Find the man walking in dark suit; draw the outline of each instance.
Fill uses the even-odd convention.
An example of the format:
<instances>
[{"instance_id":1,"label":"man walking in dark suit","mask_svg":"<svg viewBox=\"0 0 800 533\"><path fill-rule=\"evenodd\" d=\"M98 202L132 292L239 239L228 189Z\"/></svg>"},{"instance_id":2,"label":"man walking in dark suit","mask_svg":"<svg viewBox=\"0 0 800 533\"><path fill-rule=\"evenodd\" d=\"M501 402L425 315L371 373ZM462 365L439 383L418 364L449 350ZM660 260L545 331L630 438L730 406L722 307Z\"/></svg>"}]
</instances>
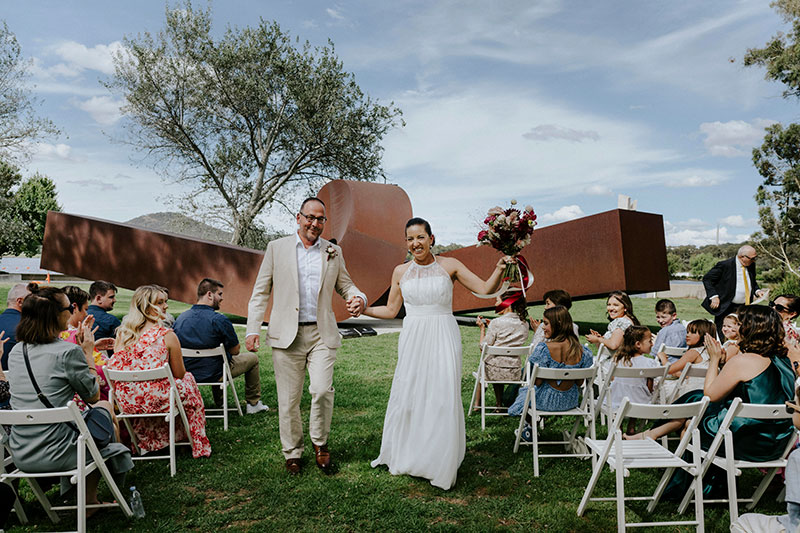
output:
<instances>
[{"instance_id":1,"label":"man walking in dark suit","mask_svg":"<svg viewBox=\"0 0 800 533\"><path fill-rule=\"evenodd\" d=\"M751 246L745 245L739 248L736 256L719 262L707 272L703 278L703 283L707 295L701 306L714 316L719 338L724 338L721 331L723 320L728 314L736 312L740 305L748 305L761 296L764 291L758 288L755 273L756 250Z\"/></svg>"}]
</instances>

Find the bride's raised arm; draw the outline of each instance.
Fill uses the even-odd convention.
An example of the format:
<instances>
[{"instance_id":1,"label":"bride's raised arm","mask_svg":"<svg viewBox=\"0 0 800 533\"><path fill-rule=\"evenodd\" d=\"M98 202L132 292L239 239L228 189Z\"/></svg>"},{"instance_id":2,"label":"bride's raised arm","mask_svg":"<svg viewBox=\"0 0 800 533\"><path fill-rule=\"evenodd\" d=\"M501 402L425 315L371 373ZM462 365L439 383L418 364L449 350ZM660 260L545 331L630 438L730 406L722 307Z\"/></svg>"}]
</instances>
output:
<instances>
[{"instance_id":1,"label":"bride's raised arm","mask_svg":"<svg viewBox=\"0 0 800 533\"><path fill-rule=\"evenodd\" d=\"M391 319L396 317L403 303L403 299L400 287L400 280L411 263L405 263L395 267L392 275L391 286L386 305L382 306L372 306L365 309L362 314L376 318L385 319Z\"/></svg>"},{"instance_id":2,"label":"bride's raised arm","mask_svg":"<svg viewBox=\"0 0 800 533\"><path fill-rule=\"evenodd\" d=\"M486 281L483 280L470 270L460 261L455 258L441 257L438 259L454 279L458 281L469 290L478 294L489 294L495 291L501 285L502 279L502 274L506 264L515 262L515 259L509 256L505 256L499 259L494 270Z\"/></svg>"}]
</instances>

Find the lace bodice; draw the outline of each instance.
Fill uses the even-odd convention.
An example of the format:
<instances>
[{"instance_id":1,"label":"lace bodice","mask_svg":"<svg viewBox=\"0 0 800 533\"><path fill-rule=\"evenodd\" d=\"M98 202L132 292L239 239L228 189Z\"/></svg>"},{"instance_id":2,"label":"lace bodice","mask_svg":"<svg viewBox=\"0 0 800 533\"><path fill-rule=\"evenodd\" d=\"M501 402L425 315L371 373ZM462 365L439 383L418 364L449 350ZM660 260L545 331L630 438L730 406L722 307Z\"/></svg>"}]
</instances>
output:
<instances>
[{"instance_id":1,"label":"lace bodice","mask_svg":"<svg viewBox=\"0 0 800 533\"><path fill-rule=\"evenodd\" d=\"M400 286L404 300L407 315L412 316L417 315L452 314L452 297L453 283L447 271L436 261L428 265L420 265L412 261L400 281Z\"/></svg>"}]
</instances>

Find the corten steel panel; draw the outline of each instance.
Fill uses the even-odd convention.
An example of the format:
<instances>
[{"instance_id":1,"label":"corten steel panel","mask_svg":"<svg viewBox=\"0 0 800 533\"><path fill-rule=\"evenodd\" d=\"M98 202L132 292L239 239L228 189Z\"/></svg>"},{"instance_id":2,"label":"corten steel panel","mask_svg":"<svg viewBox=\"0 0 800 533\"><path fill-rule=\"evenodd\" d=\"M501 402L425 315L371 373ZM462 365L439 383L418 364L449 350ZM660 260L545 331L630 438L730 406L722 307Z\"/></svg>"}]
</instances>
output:
<instances>
[{"instance_id":1,"label":"corten steel panel","mask_svg":"<svg viewBox=\"0 0 800 533\"><path fill-rule=\"evenodd\" d=\"M225 312L245 316L252 286L263 256L263 252L161 232L156 232L109 221L50 211L47 217L41 262L45 268L91 280L102 279L132 290L141 285L154 283L168 287L172 299L190 303L195 303L197 284L205 277L218 278L224 285L224 300L220 308Z\"/></svg>"},{"instance_id":2,"label":"corten steel panel","mask_svg":"<svg viewBox=\"0 0 800 533\"><path fill-rule=\"evenodd\" d=\"M253 284L263 257L263 252L164 232L156 232L103 220L60 213L50 212L47 219L41 263L45 268L87 279L104 279L122 287L133 289L143 284L156 283L170 288L170 298L189 303L195 303L197 283L204 277L219 279L225 286L221 310L245 317ZM406 193L398 186L337 180L326 184L318 194L326 202L329 221L326 225L324 236L337 238L347 262L348 269L356 283L372 302L377 299L387 290L393 268L405 259L404 223L411 217L411 205ZM341 298L334 297L337 320L349 317Z\"/></svg>"},{"instance_id":3,"label":"corten steel panel","mask_svg":"<svg viewBox=\"0 0 800 533\"><path fill-rule=\"evenodd\" d=\"M528 302L541 302L546 291L559 288L568 291L575 299L603 295L613 290L623 290L629 292L642 292L668 289L669 283L664 242L663 220L661 215L621 210L613 210L606 212L535 230L531 244L522 252L534 272L535 282L527 292ZM499 252L489 247L471 246L442 254L457 258L483 279L490 274L500 256ZM479 299L458 284L454 292L454 308L461 311L485 309L493 305L493 300Z\"/></svg>"},{"instance_id":4,"label":"corten steel panel","mask_svg":"<svg viewBox=\"0 0 800 533\"><path fill-rule=\"evenodd\" d=\"M405 222L413 216L409 198L403 189L395 185L380 184L347 180L335 180L324 185L317 195L326 203L328 220L322 235L325 239L335 238L342 249L348 271L356 285L368 296L371 304L387 291L394 267L403 262L406 256ZM334 295L333 304L337 319L341 320L348 317L344 300Z\"/></svg>"}]
</instances>

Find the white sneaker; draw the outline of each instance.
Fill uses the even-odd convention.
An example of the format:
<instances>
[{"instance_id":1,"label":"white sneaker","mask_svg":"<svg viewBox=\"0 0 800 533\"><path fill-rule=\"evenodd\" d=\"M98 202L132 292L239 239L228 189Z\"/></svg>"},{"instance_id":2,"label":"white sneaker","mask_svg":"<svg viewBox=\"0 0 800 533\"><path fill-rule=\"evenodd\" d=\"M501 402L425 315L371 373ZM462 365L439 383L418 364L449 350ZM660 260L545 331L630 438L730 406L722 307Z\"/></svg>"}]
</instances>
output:
<instances>
[{"instance_id":1,"label":"white sneaker","mask_svg":"<svg viewBox=\"0 0 800 533\"><path fill-rule=\"evenodd\" d=\"M248 403L246 405L246 413L249 414L256 414L256 413L269 411L269 407L263 403L259 400L254 406Z\"/></svg>"}]
</instances>

